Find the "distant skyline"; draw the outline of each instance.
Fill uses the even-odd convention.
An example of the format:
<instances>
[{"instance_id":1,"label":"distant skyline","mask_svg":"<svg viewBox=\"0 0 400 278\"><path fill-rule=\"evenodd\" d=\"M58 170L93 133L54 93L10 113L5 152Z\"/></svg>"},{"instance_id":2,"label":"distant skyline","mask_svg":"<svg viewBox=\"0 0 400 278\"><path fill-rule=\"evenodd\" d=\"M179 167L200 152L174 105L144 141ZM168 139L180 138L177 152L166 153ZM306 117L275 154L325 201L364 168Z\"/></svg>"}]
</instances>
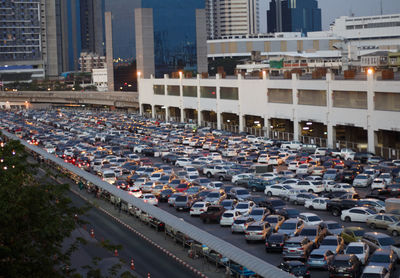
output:
<instances>
[{"instance_id":1,"label":"distant skyline","mask_svg":"<svg viewBox=\"0 0 400 278\"><path fill-rule=\"evenodd\" d=\"M356 16L363 16L380 15L380 6L381 0L318 0L320 9L322 10L322 30L328 30L330 24L334 22L335 18L342 16L350 16L351 12ZM382 0L383 8L383 14L393 14L400 13L400 0Z\"/></svg>"}]
</instances>

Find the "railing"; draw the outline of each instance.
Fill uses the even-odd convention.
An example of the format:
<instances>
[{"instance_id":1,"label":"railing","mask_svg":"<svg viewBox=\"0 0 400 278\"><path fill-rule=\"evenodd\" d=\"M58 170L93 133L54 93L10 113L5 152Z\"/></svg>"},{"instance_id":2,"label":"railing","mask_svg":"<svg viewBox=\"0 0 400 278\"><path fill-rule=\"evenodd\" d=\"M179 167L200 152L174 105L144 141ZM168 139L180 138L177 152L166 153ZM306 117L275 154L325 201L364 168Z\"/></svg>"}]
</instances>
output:
<instances>
[{"instance_id":1,"label":"railing","mask_svg":"<svg viewBox=\"0 0 400 278\"><path fill-rule=\"evenodd\" d=\"M375 149L375 154L385 158L388 159L400 159L400 150L398 149L383 147L376 146Z\"/></svg>"},{"instance_id":2,"label":"railing","mask_svg":"<svg viewBox=\"0 0 400 278\"><path fill-rule=\"evenodd\" d=\"M222 130L234 133L239 133L239 126L235 125L222 124L221 127Z\"/></svg>"},{"instance_id":3,"label":"railing","mask_svg":"<svg viewBox=\"0 0 400 278\"><path fill-rule=\"evenodd\" d=\"M294 134L292 133L286 132L274 131L270 131L267 137L271 139L282 140L286 141L290 141L294 140Z\"/></svg>"},{"instance_id":4,"label":"railing","mask_svg":"<svg viewBox=\"0 0 400 278\"><path fill-rule=\"evenodd\" d=\"M326 138L316 137L304 136L300 136L300 139L303 144L315 144L321 147L327 147L327 140Z\"/></svg>"}]
</instances>

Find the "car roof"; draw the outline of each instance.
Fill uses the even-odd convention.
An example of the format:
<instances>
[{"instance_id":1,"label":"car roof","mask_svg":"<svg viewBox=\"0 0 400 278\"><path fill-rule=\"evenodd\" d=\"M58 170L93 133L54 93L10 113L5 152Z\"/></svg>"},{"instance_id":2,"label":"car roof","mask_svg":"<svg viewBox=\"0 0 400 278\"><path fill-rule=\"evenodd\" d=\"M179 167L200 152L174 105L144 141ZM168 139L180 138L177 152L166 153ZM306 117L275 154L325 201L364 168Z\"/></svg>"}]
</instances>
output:
<instances>
[{"instance_id":1,"label":"car roof","mask_svg":"<svg viewBox=\"0 0 400 278\"><path fill-rule=\"evenodd\" d=\"M287 264L291 266L304 266L304 263L300 261L296 260L291 260L293 261L286 261Z\"/></svg>"},{"instance_id":2,"label":"car roof","mask_svg":"<svg viewBox=\"0 0 400 278\"><path fill-rule=\"evenodd\" d=\"M316 255L321 255L319 254L324 255L328 250L329 252L329 249L325 249L317 248L319 249L314 249L311 253L311 254Z\"/></svg>"},{"instance_id":3,"label":"car roof","mask_svg":"<svg viewBox=\"0 0 400 278\"><path fill-rule=\"evenodd\" d=\"M352 254L337 254L334 259L336 260L340 260L345 261L349 260L350 257L355 256Z\"/></svg>"},{"instance_id":4,"label":"car roof","mask_svg":"<svg viewBox=\"0 0 400 278\"><path fill-rule=\"evenodd\" d=\"M297 236L289 238L286 242L299 242L305 239L307 237L305 236Z\"/></svg>"},{"instance_id":5,"label":"car roof","mask_svg":"<svg viewBox=\"0 0 400 278\"><path fill-rule=\"evenodd\" d=\"M388 255L390 254L392 250L390 249L376 249L373 254L373 255L378 254L384 255Z\"/></svg>"},{"instance_id":6,"label":"car roof","mask_svg":"<svg viewBox=\"0 0 400 278\"><path fill-rule=\"evenodd\" d=\"M392 238L388 235L380 232L368 232L363 235L367 236L371 236L377 238L389 238L387 237Z\"/></svg>"},{"instance_id":7,"label":"car roof","mask_svg":"<svg viewBox=\"0 0 400 278\"><path fill-rule=\"evenodd\" d=\"M363 273L374 274L380 274L384 271L385 267L383 266L378 266L375 265L371 266L366 266L363 271Z\"/></svg>"}]
</instances>

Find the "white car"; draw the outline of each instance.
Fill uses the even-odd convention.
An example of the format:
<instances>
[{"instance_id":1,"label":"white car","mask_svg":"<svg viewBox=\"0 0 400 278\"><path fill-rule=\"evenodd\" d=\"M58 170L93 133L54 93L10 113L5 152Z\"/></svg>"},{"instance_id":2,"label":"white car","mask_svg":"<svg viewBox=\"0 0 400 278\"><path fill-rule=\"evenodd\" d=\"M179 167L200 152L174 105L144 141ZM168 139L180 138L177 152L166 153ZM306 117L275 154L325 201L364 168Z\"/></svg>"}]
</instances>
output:
<instances>
[{"instance_id":1,"label":"white car","mask_svg":"<svg viewBox=\"0 0 400 278\"><path fill-rule=\"evenodd\" d=\"M354 178L353 182L353 186L356 187L368 187L372 182L372 178L367 174L359 174Z\"/></svg>"},{"instance_id":2,"label":"white car","mask_svg":"<svg viewBox=\"0 0 400 278\"><path fill-rule=\"evenodd\" d=\"M344 254L352 254L356 255L359 260L360 260L362 264L364 264L368 261L369 255L369 245L363 242L351 242L347 247L344 252Z\"/></svg>"},{"instance_id":3,"label":"white car","mask_svg":"<svg viewBox=\"0 0 400 278\"><path fill-rule=\"evenodd\" d=\"M153 181L159 181L163 175L163 173L161 172L155 172L157 173L153 173L150 177L150 180Z\"/></svg>"},{"instance_id":4,"label":"white car","mask_svg":"<svg viewBox=\"0 0 400 278\"><path fill-rule=\"evenodd\" d=\"M330 192L332 188L336 185L336 182L332 180L323 180L322 183L324 186L325 191Z\"/></svg>"},{"instance_id":5,"label":"white car","mask_svg":"<svg viewBox=\"0 0 400 278\"><path fill-rule=\"evenodd\" d=\"M299 180L296 184L292 186L293 188L300 189L304 189L311 193L320 193L324 191L325 189L325 188L321 181L303 180Z\"/></svg>"},{"instance_id":6,"label":"white car","mask_svg":"<svg viewBox=\"0 0 400 278\"><path fill-rule=\"evenodd\" d=\"M330 190L332 192L339 191L343 191L351 193L356 193L355 189L350 185L345 183L341 183L337 184L331 187Z\"/></svg>"},{"instance_id":7,"label":"white car","mask_svg":"<svg viewBox=\"0 0 400 278\"><path fill-rule=\"evenodd\" d=\"M371 190L378 189L384 189L386 187L386 183L384 179L382 178L375 178L371 184Z\"/></svg>"},{"instance_id":8,"label":"white car","mask_svg":"<svg viewBox=\"0 0 400 278\"><path fill-rule=\"evenodd\" d=\"M178 158L175 163L175 166L179 167L190 166L190 165L192 161L188 158Z\"/></svg>"},{"instance_id":9,"label":"white car","mask_svg":"<svg viewBox=\"0 0 400 278\"><path fill-rule=\"evenodd\" d=\"M240 216L242 214L238 211L232 210L226 210L222 215L220 221L220 226L231 226L236 219L236 218Z\"/></svg>"},{"instance_id":10,"label":"white car","mask_svg":"<svg viewBox=\"0 0 400 278\"><path fill-rule=\"evenodd\" d=\"M139 187L140 186L132 186L128 188L128 192L129 194L135 196L133 197L140 198L142 195L142 193Z\"/></svg>"},{"instance_id":11,"label":"white car","mask_svg":"<svg viewBox=\"0 0 400 278\"><path fill-rule=\"evenodd\" d=\"M318 225L324 221L317 215L313 213L300 213L300 216L299 214L298 219L302 220L306 225Z\"/></svg>"},{"instance_id":12,"label":"white car","mask_svg":"<svg viewBox=\"0 0 400 278\"><path fill-rule=\"evenodd\" d=\"M249 214L252 208L255 207L255 203L251 201L242 201L244 202L239 202L235 205L234 210L240 212L241 215L245 215Z\"/></svg>"},{"instance_id":13,"label":"white car","mask_svg":"<svg viewBox=\"0 0 400 278\"><path fill-rule=\"evenodd\" d=\"M231 179L232 183L238 182L236 181L243 179L248 179L254 176L252 175L254 174L250 174L244 173L245 174L240 174L232 176L232 181Z\"/></svg>"},{"instance_id":14,"label":"white car","mask_svg":"<svg viewBox=\"0 0 400 278\"><path fill-rule=\"evenodd\" d=\"M291 191L290 189L288 193L287 191L287 194L282 198L287 201L288 201L294 198L295 196L296 198L298 194L303 193L307 193L307 190L301 189L291 189Z\"/></svg>"},{"instance_id":15,"label":"white car","mask_svg":"<svg viewBox=\"0 0 400 278\"><path fill-rule=\"evenodd\" d=\"M191 166L185 166L184 169L184 171L186 171L188 176L192 176L195 175L199 176L199 173L197 169Z\"/></svg>"},{"instance_id":16,"label":"white car","mask_svg":"<svg viewBox=\"0 0 400 278\"><path fill-rule=\"evenodd\" d=\"M288 166L288 170L297 171L297 169L299 166L299 162L297 161L293 161L289 163Z\"/></svg>"},{"instance_id":17,"label":"white car","mask_svg":"<svg viewBox=\"0 0 400 278\"><path fill-rule=\"evenodd\" d=\"M269 186L266 186L264 193L268 196L285 196L289 191L293 189L290 185L273 185Z\"/></svg>"},{"instance_id":18,"label":"white car","mask_svg":"<svg viewBox=\"0 0 400 278\"><path fill-rule=\"evenodd\" d=\"M376 212L366 207L355 207L347 210L343 210L341 216L341 220L347 222L366 222L368 218L372 217L372 216L376 215Z\"/></svg>"},{"instance_id":19,"label":"white car","mask_svg":"<svg viewBox=\"0 0 400 278\"><path fill-rule=\"evenodd\" d=\"M268 163L269 159L269 155L265 154L266 155L260 155L258 158L257 162L260 163Z\"/></svg>"},{"instance_id":20,"label":"white car","mask_svg":"<svg viewBox=\"0 0 400 278\"><path fill-rule=\"evenodd\" d=\"M158 199L152 194L143 194L142 197L143 201L146 203L157 206L158 204Z\"/></svg>"},{"instance_id":21,"label":"white car","mask_svg":"<svg viewBox=\"0 0 400 278\"><path fill-rule=\"evenodd\" d=\"M111 183L109 184L114 184L116 180L117 177L115 172L112 170L107 170L102 173L102 179L106 182Z\"/></svg>"},{"instance_id":22,"label":"white car","mask_svg":"<svg viewBox=\"0 0 400 278\"><path fill-rule=\"evenodd\" d=\"M190 215L193 216L198 216L204 212L206 212L208 207L211 204L204 202L195 202L190 209Z\"/></svg>"},{"instance_id":23,"label":"white car","mask_svg":"<svg viewBox=\"0 0 400 278\"><path fill-rule=\"evenodd\" d=\"M327 200L328 202L329 198L324 198L320 197L322 198L308 199L306 200L304 205L306 208L318 210L326 210L327 208Z\"/></svg>"},{"instance_id":24,"label":"white car","mask_svg":"<svg viewBox=\"0 0 400 278\"><path fill-rule=\"evenodd\" d=\"M393 178L391 174L389 173L381 173L379 177L380 178L382 178L385 182L386 184L390 184L392 182Z\"/></svg>"},{"instance_id":25,"label":"white car","mask_svg":"<svg viewBox=\"0 0 400 278\"><path fill-rule=\"evenodd\" d=\"M279 176L273 173L264 173L260 175L260 179L261 178L264 180L270 180L278 177Z\"/></svg>"},{"instance_id":26,"label":"white car","mask_svg":"<svg viewBox=\"0 0 400 278\"><path fill-rule=\"evenodd\" d=\"M269 165L273 165L277 166L282 164L283 162L282 158L278 156L271 156L269 159L268 163Z\"/></svg>"},{"instance_id":27,"label":"white car","mask_svg":"<svg viewBox=\"0 0 400 278\"><path fill-rule=\"evenodd\" d=\"M383 278L389 278L392 276L391 274L385 266L371 265L367 265L363 270L361 277L362 278L376 277Z\"/></svg>"},{"instance_id":28,"label":"white car","mask_svg":"<svg viewBox=\"0 0 400 278\"><path fill-rule=\"evenodd\" d=\"M221 189L223 186L224 185L223 182L217 181L213 181L211 182L207 185L208 190L209 189Z\"/></svg>"},{"instance_id":29,"label":"white car","mask_svg":"<svg viewBox=\"0 0 400 278\"><path fill-rule=\"evenodd\" d=\"M309 164L306 163L299 165L297 169L296 170L296 174L299 175L306 175L311 173L312 172L312 168L314 168Z\"/></svg>"}]
</instances>

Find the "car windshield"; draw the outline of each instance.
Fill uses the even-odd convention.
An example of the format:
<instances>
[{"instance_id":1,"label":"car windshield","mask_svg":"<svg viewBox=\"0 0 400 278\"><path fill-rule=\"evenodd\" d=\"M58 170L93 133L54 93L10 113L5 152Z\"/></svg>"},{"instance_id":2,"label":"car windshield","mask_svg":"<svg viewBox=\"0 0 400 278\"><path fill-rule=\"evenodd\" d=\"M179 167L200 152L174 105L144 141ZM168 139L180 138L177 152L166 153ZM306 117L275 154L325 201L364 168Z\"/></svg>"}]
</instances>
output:
<instances>
[{"instance_id":1,"label":"car windshield","mask_svg":"<svg viewBox=\"0 0 400 278\"><path fill-rule=\"evenodd\" d=\"M197 203L192 206L195 208L199 208L204 207L204 204L198 203Z\"/></svg>"},{"instance_id":2,"label":"car windshield","mask_svg":"<svg viewBox=\"0 0 400 278\"><path fill-rule=\"evenodd\" d=\"M364 252L364 248L361 246L349 246L346 250L346 254L362 254Z\"/></svg>"},{"instance_id":3,"label":"car windshield","mask_svg":"<svg viewBox=\"0 0 400 278\"><path fill-rule=\"evenodd\" d=\"M234 223L237 224L244 224L245 222L245 220L239 219L237 220L235 220Z\"/></svg>"},{"instance_id":4,"label":"car windshield","mask_svg":"<svg viewBox=\"0 0 400 278\"><path fill-rule=\"evenodd\" d=\"M367 179L367 176L357 176L356 179Z\"/></svg>"},{"instance_id":5,"label":"car windshield","mask_svg":"<svg viewBox=\"0 0 400 278\"><path fill-rule=\"evenodd\" d=\"M230 218L234 216L233 213L225 213L224 212L223 217Z\"/></svg>"},{"instance_id":6,"label":"car windshield","mask_svg":"<svg viewBox=\"0 0 400 278\"><path fill-rule=\"evenodd\" d=\"M390 256L381 254L375 254L374 256L373 254L369 261L370 263L374 262L375 263L390 263Z\"/></svg>"},{"instance_id":7,"label":"car windshield","mask_svg":"<svg viewBox=\"0 0 400 278\"><path fill-rule=\"evenodd\" d=\"M263 230L263 227L261 226L248 226L247 229L247 231L259 231Z\"/></svg>"},{"instance_id":8,"label":"car windshield","mask_svg":"<svg viewBox=\"0 0 400 278\"><path fill-rule=\"evenodd\" d=\"M379 238L378 240L381 246L389 246L395 244L395 243L392 237L386 237L382 238Z\"/></svg>"},{"instance_id":9,"label":"car windshield","mask_svg":"<svg viewBox=\"0 0 400 278\"><path fill-rule=\"evenodd\" d=\"M268 218L265 220L269 223L277 223L278 222L278 218L274 217L270 217L272 218Z\"/></svg>"},{"instance_id":10,"label":"car windshield","mask_svg":"<svg viewBox=\"0 0 400 278\"><path fill-rule=\"evenodd\" d=\"M263 212L265 211L261 210L252 210L250 214L253 215L263 215Z\"/></svg>"},{"instance_id":11,"label":"car windshield","mask_svg":"<svg viewBox=\"0 0 400 278\"><path fill-rule=\"evenodd\" d=\"M300 235L305 236L316 236L317 234L317 230L315 229L303 229L300 234Z\"/></svg>"},{"instance_id":12,"label":"car windshield","mask_svg":"<svg viewBox=\"0 0 400 278\"><path fill-rule=\"evenodd\" d=\"M241 209L247 209L248 208L248 204L245 203L241 203L237 205L236 208Z\"/></svg>"},{"instance_id":13,"label":"car windshield","mask_svg":"<svg viewBox=\"0 0 400 278\"><path fill-rule=\"evenodd\" d=\"M321 244L321 245L336 246L338 244L337 239L324 239Z\"/></svg>"},{"instance_id":14,"label":"car windshield","mask_svg":"<svg viewBox=\"0 0 400 278\"><path fill-rule=\"evenodd\" d=\"M331 223L327 225L328 229L339 229L342 227L337 223Z\"/></svg>"},{"instance_id":15,"label":"car windshield","mask_svg":"<svg viewBox=\"0 0 400 278\"><path fill-rule=\"evenodd\" d=\"M187 198L186 196L180 196L176 197L176 200L174 201L179 202L186 202Z\"/></svg>"},{"instance_id":16,"label":"car windshield","mask_svg":"<svg viewBox=\"0 0 400 278\"><path fill-rule=\"evenodd\" d=\"M103 177L108 178L115 178L115 174L113 173L108 173L103 175L105 176Z\"/></svg>"},{"instance_id":17,"label":"car windshield","mask_svg":"<svg viewBox=\"0 0 400 278\"><path fill-rule=\"evenodd\" d=\"M361 230L354 230L353 232L355 236L360 237L364 235L365 231L360 229Z\"/></svg>"},{"instance_id":18,"label":"car windshield","mask_svg":"<svg viewBox=\"0 0 400 278\"><path fill-rule=\"evenodd\" d=\"M351 263L347 260L335 260L333 263L333 265L338 266L349 266L350 264Z\"/></svg>"},{"instance_id":19,"label":"car windshield","mask_svg":"<svg viewBox=\"0 0 400 278\"><path fill-rule=\"evenodd\" d=\"M247 190L237 190L237 195L244 195L249 194Z\"/></svg>"},{"instance_id":20,"label":"car windshield","mask_svg":"<svg viewBox=\"0 0 400 278\"><path fill-rule=\"evenodd\" d=\"M295 266L293 267L291 272L294 273L302 273L307 271L307 267L302 265L297 265L299 266Z\"/></svg>"},{"instance_id":21,"label":"car windshield","mask_svg":"<svg viewBox=\"0 0 400 278\"><path fill-rule=\"evenodd\" d=\"M312 222L315 221L319 221L322 219L317 216L310 216L309 218L308 216L308 221Z\"/></svg>"},{"instance_id":22,"label":"car windshield","mask_svg":"<svg viewBox=\"0 0 400 278\"><path fill-rule=\"evenodd\" d=\"M219 198L219 193L216 192L212 192L208 194L207 197L212 198Z\"/></svg>"},{"instance_id":23,"label":"car windshield","mask_svg":"<svg viewBox=\"0 0 400 278\"><path fill-rule=\"evenodd\" d=\"M283 223L280 228L280 229L287 230L295 229L296 227L296 223Z\"/></svg>"},{"instance_id":24,"label":"car windshield","mask_svg":"<svg viewBox=\"0 0 400 278\"><path fill-rule=\"evenodd\" d=\"M377 273L363 273L361 277L362 278L382 278L382 275Z\"/></svg>"}]
</instances>

